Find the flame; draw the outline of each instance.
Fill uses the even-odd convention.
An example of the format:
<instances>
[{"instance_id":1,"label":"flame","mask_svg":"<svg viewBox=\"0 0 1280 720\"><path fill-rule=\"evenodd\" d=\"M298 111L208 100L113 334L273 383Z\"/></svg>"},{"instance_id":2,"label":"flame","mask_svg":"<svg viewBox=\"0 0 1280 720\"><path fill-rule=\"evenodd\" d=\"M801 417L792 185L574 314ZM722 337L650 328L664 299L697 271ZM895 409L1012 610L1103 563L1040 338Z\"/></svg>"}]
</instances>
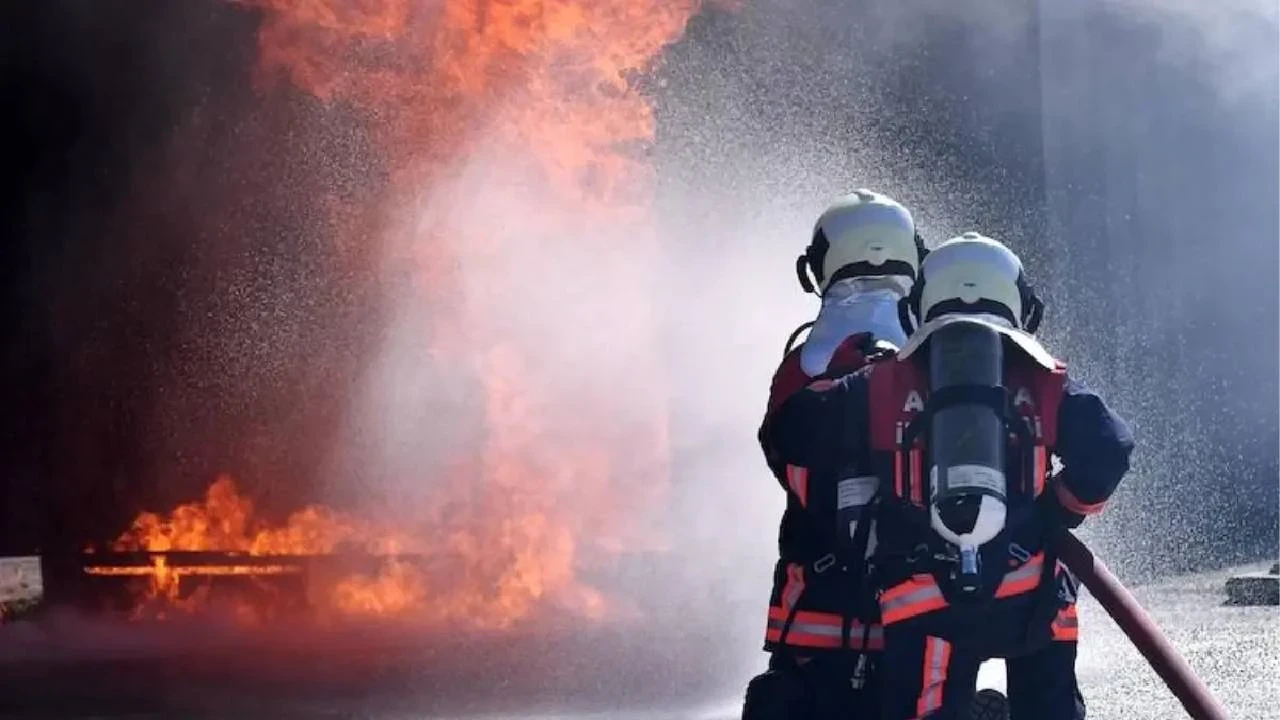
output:
<instances>
[{"instance_id":1,"label":"flame","mask_svg":"<svg viewBox=\"0 0 1280 720\"><path fill-rule=\"evenodd\" d=\"M141 513L132 524L111 546L116 551L143 550L152 552L193 551L241 552L252 556L332 553L341 547L372 553L390 553L407 539L377 530L354 518L321 506L310 506L296 511L279 527L262 526L256 515L252 500L240 494L233 479L227 475L220 475L208 488L203 502L180 505L166 517L150 512Z\"/></svg>"},{"instance_id":2,"label":"flame","mask_svg":"<svg viewBox=\"0 0 1280 720\"><path fill-rule=\"evenodd\" d=\"M321 613L349 616L408 616L425 622L462 624L478 628L506 628L530 614L538 602L554 601L587 617L602 617L608 602L599 592L576 583L571 572L572 543L565 533L545 526L545 519L535 516L504 521L504 532L510 535L506 547L521 549L512 557L483 552L473 534L458 532L444 542L424 543L400 532L316 505L292 513L281 525L271 525L256 516L253 502L239 492L232 477L222 475L209 487L203 501L180 505L166 516L148 512L140 514L131 527L111 544L111 551L160 553L209 552L226 553L225 564L182 565L163 554L152 556L150 566L111 566L108 561L86 568L90 575L144 576L150 581L140 594L134 616L162 618L173 611L192 613L208 609L211 591L207 583L184 593L182 578L307 574L308 595ZM231 603L237 615L260 620L278 613L278 607L239 598ZM354 554L355 559L380 566L374 571L344 572L341 560ZM326 556L337 558L333 571L314 566ZM550 534L560 545L551 549L542 536ZM280 594L259 583L272 601ZM264 561L246 565L245 557Z\"/></svg>"},{"instance_id":3,"label":"flame","mask_svg":"<svg viewBox=\"0 0 1280 720\"><path fill-rule=\"evenodd\" d=\"M644 153L656 129L653 110L634 82L701 6L702 0L345 0L234 0L261 12L259 81L266 92L286 82L321 100L363 109L389 170L379 206L343 216L378 217L380 225L348 228L362 242L376 242L391 265L412 268L431 321L433 363L482 388L475 401L484 414L484 440L447 478L422 478L441 488L432 504L450 508L427 533L400 533L317 505L300 510L276 528L256 525L252 505L226 477L214 483L203 502L179 507L167 518L144 512L116 544L116 549L239 551L253 555L324 553L351 546L370 553L417 552L426 563L392 559L375 572L354 573L335 579L323 604L337 611L358 614L426 613L430 617L504 629L552 608L594 619L618 612L618 604L577 579L582 566L623 551L661 549L664 543L652 527L666 490L666 414L653 287L661 251L650 215L655 173ZM591 381L548 361L545 336L528 330L535 307L562 310L568 324L627 328L630 340L616 352L626 356ZM607 316L573 283L541 282L533 304L495 302L493 288L528 287L530 268L539 258L568 259L591 253L592 285L608 289L611 304ZM151 596L175 599L178 576L159 559L153 569ZM590 333L573 342L590 345Z\"/></svg>"}]
</instances>

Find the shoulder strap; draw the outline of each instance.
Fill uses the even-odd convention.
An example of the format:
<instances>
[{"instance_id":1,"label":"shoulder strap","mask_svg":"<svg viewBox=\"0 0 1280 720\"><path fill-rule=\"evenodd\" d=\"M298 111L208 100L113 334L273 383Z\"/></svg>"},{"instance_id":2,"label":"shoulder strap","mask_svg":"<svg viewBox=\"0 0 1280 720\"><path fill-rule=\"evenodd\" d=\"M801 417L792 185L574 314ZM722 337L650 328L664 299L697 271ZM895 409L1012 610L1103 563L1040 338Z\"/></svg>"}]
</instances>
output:
<instances>
[{"instance_id":1,"label":"shoulder strap","mask_svg":"<svg viewBox=\"0 0 1280 720\"><path fill-rule=\"evenodd\" d=\"M790 353L799 337L802 333L809 329L815 324L814 321L807 321L796 328L788 337L784 350L784 356L789 353Z\"/></svg>"},{"instance_id":2,"label":"shoulder strap","mask_svg":"<svg viewBox=\"0 0 1280 720\"><path fill-rule=\"evenodd\" d=\"M878 362L870 366L866 371L868 387L868 419L872 449L882 451L896 449L895 421L898 416L895 396L899 386L903 364L886 358L884 362Z\"/></svg>"},{"instance_id":3,"label":"shoulder strap","mask_svg":"<svg viewBox=\"0 0 1280 720\"><path fill-rule=\"evenodd\" d=\"M1056 446L1058 428L1057 423L1059 409L1065 392L1067 377L1067 370L1065 364L1059 363L1057 368L1053 370L1042 370L1039 378L1038 396L1037 401L1040 405L1040 411L1042 430L1042 442L1048 449Z\"/></svg>"}]
</instances>

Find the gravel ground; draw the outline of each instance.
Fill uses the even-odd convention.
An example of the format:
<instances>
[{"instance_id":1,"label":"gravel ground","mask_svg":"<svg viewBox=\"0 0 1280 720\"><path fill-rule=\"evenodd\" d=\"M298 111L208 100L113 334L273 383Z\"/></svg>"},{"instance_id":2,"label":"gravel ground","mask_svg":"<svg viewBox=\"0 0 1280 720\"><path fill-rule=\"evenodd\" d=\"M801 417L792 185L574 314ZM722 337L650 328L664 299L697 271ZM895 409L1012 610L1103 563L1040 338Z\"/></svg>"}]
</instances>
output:
<instances>
[{"instance_id":1,"label":"gravel ground","mask_svg":"<svg viewBox=\"0 0 1280 720\"><path fill-rule=\"evenodd\" d=\"M675 698L659 672L651 668L640 672L616 659L592 658L577 652L578 667L593 678L558 702L554 694L541 693L537 706L547 708L549 714L494 714L519 702L440 704L441 694L472 694L489 699L531 691L505 675L511 667L533 667L548 662L558 649L544 645L522 647L520 659L502 658L493 665L488 682L472 684L486 673L436 675L432 682L426 681L420 654L366 649L366 657L376 657L357 679L348 670L296 646L288 662L301 670L286 677L266 678L252 663L266 662L266 652L228 641L202 665L185 656L181 661L173 660L186 640L171 632L169 645L154 645L150 654L133 652L127 660L118 640L132 632L96 635L118 649L99 657L72 660L63 652L40 653L43 637L35 627L0 629L0 717L277 718L295 717L365 718L369 720L408 720L412 718L577 718L581 720L728 720L738 715L735 698L694 709L688 699L708 691L686 686L679 710L652 709ZM1168 579L1134 589L1135 594L1237 720L1280 720L1280 607L1225 607L1223 583L1232 572L1266 570L1266 564ZM1094 720L1168 720L1186 716L1152 670L1096 603L1087 597L1082 601L1082 649L1078 669ZM0 562L0 598L19 596L18 584L26 582L25 594L38 586L29 564ZM609 697L655 698L648 708L634 711L618 706ZM100 632L87 626L65 625L58 643ZM553 710L591 696L592 713L562 714ZM1003 687L1002 668L988 664L982 676L982 685ZM625 681L626 676L641 677L647 689ZM32 662L37 655L59 656L56 661ZM332 679L342 678L343 690L333 690Z\"/></svg>"}]
</instances>

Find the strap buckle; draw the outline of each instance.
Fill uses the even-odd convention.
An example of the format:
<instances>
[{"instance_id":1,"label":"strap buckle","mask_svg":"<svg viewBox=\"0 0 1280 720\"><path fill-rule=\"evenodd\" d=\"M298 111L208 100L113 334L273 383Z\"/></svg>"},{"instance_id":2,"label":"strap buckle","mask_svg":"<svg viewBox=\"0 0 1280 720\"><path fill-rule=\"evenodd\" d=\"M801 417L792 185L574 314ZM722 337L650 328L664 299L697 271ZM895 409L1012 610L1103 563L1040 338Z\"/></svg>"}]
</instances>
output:
<instances>
[{"instance_id":1,"label":"strap buckle","mask_svg":"<svg viewBox=\"0 0 1280 720\"><path fill-rule=\"evenodd\" d=\"M836 556L832 553L828 553L821 557L813 563L813 568L815 573L819 574L823 573L836 563Z\"/></svg>"}]
</instances>

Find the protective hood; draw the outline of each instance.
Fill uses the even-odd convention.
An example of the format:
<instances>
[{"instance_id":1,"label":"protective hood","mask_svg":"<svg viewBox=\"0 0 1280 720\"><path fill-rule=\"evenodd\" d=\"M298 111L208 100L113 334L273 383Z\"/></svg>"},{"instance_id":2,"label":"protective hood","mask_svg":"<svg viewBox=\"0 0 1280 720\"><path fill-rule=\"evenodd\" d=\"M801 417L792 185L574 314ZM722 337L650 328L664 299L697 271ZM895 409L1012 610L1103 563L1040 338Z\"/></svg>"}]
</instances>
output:
<instances>
[{"instance_id":1,"label":"protective hood","mask_svg":"<svg viewBox=\"0 0 1280 720\"><path fill-rule=\"evenodd\" d=\"M897 306L906 291L897 286L896 279L876 278L851 278L832 285L823 297L822 306L801 349L800 361L803 371L811 377L824 374L835 351L848 337L861 333L871 333L875 339L891 343L895 348L902 347L907 339L898 317Z\"/></svg>"},{"instance_id":2,"label":"protective hood","mask_svg":"<svg viewBox=\"0 0 1280 720\"><path fill-rule=\"evenodd\" d=\"M964 322L981 324L1008 338L1017 347L1038 364L1048 369L1055 369L1057 360L1039 342L1034 336L1012 326L1000 316L980 314L947 314L936 318L920 326L901 349L898 355L898 360L905 360L921 347L932 333L943 327L956 323Z\"/></svg>"}]
</instances>

